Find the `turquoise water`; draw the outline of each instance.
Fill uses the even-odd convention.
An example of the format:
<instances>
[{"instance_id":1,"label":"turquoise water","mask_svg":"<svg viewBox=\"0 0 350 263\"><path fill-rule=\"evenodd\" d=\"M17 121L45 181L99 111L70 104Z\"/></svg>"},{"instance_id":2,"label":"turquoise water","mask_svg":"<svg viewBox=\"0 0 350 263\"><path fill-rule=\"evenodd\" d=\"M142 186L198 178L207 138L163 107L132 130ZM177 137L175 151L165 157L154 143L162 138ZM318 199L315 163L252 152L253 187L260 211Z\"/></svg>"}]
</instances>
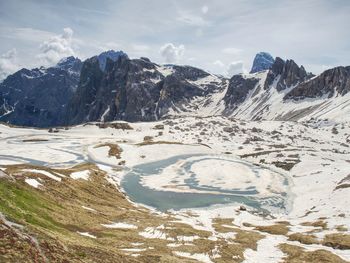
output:
<instances>
[{"instance_id":1,"label":"turquoise water","mask_svg":"<svg viewBox=\"0 0 350 263\"><path fill-rule=\"evenodd\" d=\"M190 208L205 207L220 204L239 203L256 209L266 211L263 206L272 206L281 210L285 210L288 196L287 193L276 194L271 197L261 198L257 198L259 193L254 186L243 189L237 189L225 190L218 187L198 185L195 174L191 170L191 166L199 160L187 160L183 166L183 171L189 175L185 181L185 185L191 189L199 191L213 192L211 193L186 193L167 191L161 191L149 188L141 184L142 177L158 174L165 168L181 160L185 160L197 156L203 156L202 160L212 159L223 160L216 156L190 155L180 155L168 159L135 166L122 180L121 185L124 190L132 201L156 208L161 211L165 211L171 209L177 210L185 208ZM244 163L258 176L258 170L260 168L250 164ZM227 161L243 163L242 161L233 159L224 159ZM284 184L289 184L285 178Z\"/></svg>"}]
</instances>

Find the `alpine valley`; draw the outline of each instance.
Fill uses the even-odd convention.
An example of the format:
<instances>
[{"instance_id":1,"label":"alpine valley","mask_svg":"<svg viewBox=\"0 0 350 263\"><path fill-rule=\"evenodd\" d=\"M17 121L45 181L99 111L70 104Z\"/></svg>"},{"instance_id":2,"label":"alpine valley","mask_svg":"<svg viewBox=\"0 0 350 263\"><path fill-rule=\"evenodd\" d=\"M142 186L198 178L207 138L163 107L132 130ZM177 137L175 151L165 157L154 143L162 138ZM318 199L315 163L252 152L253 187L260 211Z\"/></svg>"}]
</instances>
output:
<instances>
[{"instance_id":1,"label":"alpine valley","mask_svg":"<svg viewBox=\"0 0 350 263\"><path fill-rule=\"evenodd\" d=\"M196 67L170 64L160 65L144 57L132 60L125 52L109 50L84 61L74 57L67 57L54 66L20 70L4 79L0 85L0 262L270 262L350 262L350 66L339 66L314 75L291 59L274 58L266 52L259 52L254 59L250 73L234 75L230 78L210 73Z\"/></svg>"}]
</instances>

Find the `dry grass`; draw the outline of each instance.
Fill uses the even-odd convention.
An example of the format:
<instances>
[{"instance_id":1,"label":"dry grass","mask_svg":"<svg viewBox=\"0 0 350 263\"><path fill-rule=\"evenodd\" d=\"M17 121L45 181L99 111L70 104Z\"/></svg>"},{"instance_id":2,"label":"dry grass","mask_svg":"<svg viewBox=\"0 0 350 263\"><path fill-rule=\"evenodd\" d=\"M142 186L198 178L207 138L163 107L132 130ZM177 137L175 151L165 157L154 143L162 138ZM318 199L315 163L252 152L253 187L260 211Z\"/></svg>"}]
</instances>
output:
<instances>
[{"instance_id":1,"label":"dry grass","mask_svg":"<svg viewBox=\"0 0 350 263\"><path fill-rule=\"evenodd\" d=\"M118 144L108 143L103 143L105 144L101 144L94 147L96 148L105 147L109 147L108 157L109 155L109 157L113 157L113 156L117 159L121 159L121 154L123 150L122 149Z\"/></svg>"},{"instance_id":2,"label":"dry grass","mask_svg":"<svg viewBox=\"0 0 350 263\"><path fill-rule=\"evenodd\" d=\"M346 226L342 225L338 225L337 227L336 225L336 229L341 232L345 232L349 230L348 229Z\"/></svg>"},{"instance_id":3,"label":"dry grass","mask_svg":"<svg viewBox=\"0 0 350 263\"><path fill-rule=\"evenodd\" d=\"M263 232L270 233L268 234L281 235L287 235L287 234L289 231L289 229L287 225L285 224L280 224L282 223L268 226L256 226L255 229L256 230Z\"/></svg>"},{"instance_id":4,"label":"dry grass","mask_svg":"<svg viewBox=\"0 0 350 263\"><path fill-rule=\"evenodd\" d=\"M10 221L18 223L25 227L17 237L14 228L9 229L4 223L0 222L0 254L0 262L24 262L23 257L28 261L43 262L40 258L46 257L51 262L195 262L175 255L172 251L180 251L192 253L206 253L212 256L212 249L217 248L221 258L212 259L215 262L239 262L243 260L243 252L248 248L256 249L256 242L264 236L252 231L243 231L232 226L232 219L216 220L217 231L222 233L227 232L224 225L229 225L233 227L230 231L235 233L235 237L228 243L226 239L210 240L211 232L195 229L190 225L179 222L169 214L165 216L160 216L140 207L136 207L127 200L124 194L106 180L106 174L93 164L86 163L67 169L52 169L45 167L26 165L16 165L6 166L5 172L12 176L13 182L4 177L0 179L0 210ZM169 238L176 241L155 238L144 238L139 233L149 227L155 228L163 224L165 229L160 229ZM60 182L35 173L20 173L24 169L35 169L44 170L54 174L65 175ZM101 226L112 222L121 222L135 225L137 229L112 229ZM83 170L90 170L89 180L75 180L69 177L70 173ZM166 245L175 242L181 244L182 240L181 236L198 236L190 245L183 245L189 242L184 242L180 247L172 248ZM138 247L147 250L134 253L141 254L136 258L131 256L132 252L123 251L122 248L133 248L136 242L144 243ZM24 182L25 177L40 179L43 187L36 189ZM23 235L35 236L38 241L37 248L34 242L29 242ZM96 239L80 236L77 232L87 232L97 237ZM94 210L86 210L83 206ZM231 260L234 255L236 261Z\"/></svg>"},{"instance_id":5,"label":"dry grass","mask_svg":"<svg viewBox=\"0 0 350 263\"><path fill-rule=\"evenodd\" d=\"M327 228L327 223L321 219L320 220L313 222L304 222L300 224L304 226L309 226L321 228L324 230L328 229Z\"/></svg>"},{"instance_id":6,"label":"dry grass","mask_svg":"<svg viewBox=\"0 0 350 263\"><path fill-rule=\"evenodd\" d=\"M287 255L285 259L284 260L285 263L346 263L346 262L336 255L328 251L324 250L306 251L301 247L287 244L284 243L279 245L280 250Z\"/></svg>"},{"instance_id":7,"label":"dry grass","mask_svg":"<svg viewBox=\"0 0 350 263\"><path fill-rule=\"evenodd\" d=\"M297 241L303 244L317 244L321 243L317 240L316 236L307 234L297 233L293 233L288 236L288 239L292 241Z\"/></svg>"},{"instance_id":8,"label":"dry grass","mask_svg":"<svg viewBox=\"0 0 350 263\"><path fill-rule=\"evenodd\" d=\"M234 239L232 243L230 242L222 241L220 248L220 252L221 258L216 259L215 262L241 262L245 259L243 254L246 249L250 249L257 250L257 242L265 236L253 231L243 231L238 228L232 229L236 234Z\"/></svg>"},{"instance_id":9,"label":"dry grass","mask_svg":"<svg viewBox=\"0 0 350 263\"><path fill-rule=\"evenodd\" d=\"M232 224L234 218L217 218L213 220L213 226L216 232L223 233L233 233L234 237L228 243L225 239L215 243L220 247L220 253L221 257L214 260L214 262L243 262L244 258L243 254L246 249L251 249L256 250L257 246L257 242L264 237L264 236L254 231L244 231L237 227Z\"/></svg>"},{"instance_id":10,"label":"dry grass","mask_svg":"<svg viewBox=\"0 0 350 263\"><path fill-rule=\"evenodd\" d=\"M339 233L335 233L333 234L329 234L324 237L323 244L326 246L332 247L336 249L338 249L345 250L350 249L350 235L348 234Z\"/></svg>"}]
</instances>

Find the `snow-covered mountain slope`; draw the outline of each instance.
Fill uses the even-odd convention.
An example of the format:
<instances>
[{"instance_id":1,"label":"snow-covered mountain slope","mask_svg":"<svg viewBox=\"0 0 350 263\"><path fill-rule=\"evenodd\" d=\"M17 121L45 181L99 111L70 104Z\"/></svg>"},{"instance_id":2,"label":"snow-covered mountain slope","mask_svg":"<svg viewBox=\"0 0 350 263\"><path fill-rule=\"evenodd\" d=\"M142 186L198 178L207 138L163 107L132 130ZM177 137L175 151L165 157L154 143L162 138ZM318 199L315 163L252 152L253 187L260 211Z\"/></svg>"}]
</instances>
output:
<instances>
[{"instance_id":1,"label":"snow-covered mountain slope","mask_svg":"<svg viewBox=\"0 0 350 263\"><path fill-rule=\"evenodd\" d=\"M307 72L303 66L299 66L292 60L284 60L278 57L261 66L257 61L260 70L256 73L235 75L230 79L215 75L195 67L175 65L158 65L147 58L131 59L123 52L108 51L77 64L72 57L61 61L57 66L47 69L21 70L10 76L0 85L0 120L12 124L43 127L78 124L91 121L112 121L116 120L137 121L153 121L173 116L211 116L215 115L232 116L248 120L282 120L331 119L338 121L349 120L350 104L349 96L350 86L350 67L337 67L326 71L317 76Z\"/></svg>"},{"instance_id":2,"label":"snow-covered mountain slope","mask_svg":"<svg viewBox=\"0 0 350 263\"><path fill-rule=\"evenodd\" d=\"M180 114L184 115L190 114L202 116L217 115L231 116L247 120L290 120L294 121L307 120L312 118L321 119L331 119L338 122L350 120L350 67L339 67L328 70L317 76L311 74L306 72L303 66L298 66L294 61L290 60L285 61L277 57L271 69L250 74L235 75L228 81L222 83L222 89L218 89L217 92L210 93L205 97L193 99L190 103L193 106L181 112L177 111L172 112L173 115Z\"/></svg>"},{"instance_id":3,"label":"snow-covered mountain slope","mask_svg":"<svg viewBox=\"0 0 350 263\"><path fill-rule=\"evenodd\" d=\"M248 77L258 78L259 81L254 88L248 94L246 98L229 116L233 116L244 119L251 120L257 120L261 119L270 120L291 120L295 121L302 120L306 120L311 118L324 119L330 119L338 121L346 121L350 120L350 93L343 95L335 93L330 98L328 93L319 97L311 98L305 98L300 100L288 99L284 99L297 87L293 86L285 89L279 92L276 88L279 76L266 91L263 87L269 71L265 71L257 74L251 75Z\"/></svg>"}]
</instances>

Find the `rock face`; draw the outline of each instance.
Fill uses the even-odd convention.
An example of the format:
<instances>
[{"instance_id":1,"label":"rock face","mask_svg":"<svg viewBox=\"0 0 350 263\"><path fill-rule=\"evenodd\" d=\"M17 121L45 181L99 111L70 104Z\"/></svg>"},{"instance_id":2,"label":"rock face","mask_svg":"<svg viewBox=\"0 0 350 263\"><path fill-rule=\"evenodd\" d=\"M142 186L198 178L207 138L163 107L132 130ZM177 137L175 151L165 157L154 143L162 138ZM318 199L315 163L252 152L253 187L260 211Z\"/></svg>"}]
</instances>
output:
<instances>
[{"instance_id":1,"label":"rock face","mask_svg":"<svg viewBox=\"0 0 350 263\"><path fill-rule=\"evenodd\" d=\"M233 112L238 106L241 103L245 100L249 92L254 89L256 85L259 81L259 79L253 78L245 78L241 75L235 75L230 79L228 88L224 98L223 97L226 107L225 111L227 115L229 112Z\"/></svg>"},{"instance_id":2,"label":"rock face","mask_svg":"<svg viewBox=\"0 0 350 263\"><path fill-rule=\"evenodd\" d=\"M270 69L274 62L274 59L269 53L265 52L261 52L257 54L256 53L250 73L254 73Z\"/></svg>"},{"instance_id":3,"label":"rock face","mask_svg":"<svg viewBox=\"0 0 350 263\"><path fill-rule=\"evenodd\" d=\"M66 117L66 124L75 124L90 121L109 121L116 120L139 121L148 121L155 120L165 115L172 106L176 105L180 106L195 96L200 96L204 94L204 90L190 83L189 80L194 81L201 77L210 75L209 74L196 68L167 65L167 70L171 70L171 74L166 76L161 72L162 68L156 64L145 58L137 59L130 59L126 56L120 56L115 62L107 60L106 70L103 73L99 68L97 58L93 58L86 61L83 66L79 86L76 93L69 104Z\"/></svg>"},{"instance_id":4,"label":"rock face","mask_svg":"<svg viewBox=\"0 0 350 263\"><path fill-rule=\"evenodd\" d=\"M289 60L285 61L277 56L276 59L272 66L268 78L269 84L270 86L274 80L279 77L276 84L276 89L279 91L286 89L288 87L294 86L306 80L310 77L305 70L303 66L298 66L293 60Z\"/></svg>"},{"instance_id":5,"label":"rock face","mask_svg":"<svg viewBox=\"0 0 350 263\"><path fill-rule=\"evenodd\" d=\"M59 62L56 67L46 68L37 68L32 70L22 69L14 74L7 77L0 85L0 99L2 103L0 106L0 121L7 122L18 125L42 127L53 126L60 124L66 107L76 90L80 75L81 61L76 58L70 57Z\"/></svg>"},{"instance_id":6,"label":"rock face","mask_svg":"<svg viewBox=\"0 0 350 263\"><path fill-rule=\"evenodd\" d=\"M109 50L110 51L106 51L98 55L97 58L99 62L100 68L103 72L104 71L106 67L106 63L107 59L112 59L110 60L115 61L121 56L127 56L123 51L119 51Z\"/></svg>"},{"instance_id":7,"label":"rock face","mask_svg":"<svg viewBox=\"0 0 350 263\"><path fill-rule=\"evenodd\" d=\"M318 76L314 78L299 85L287 94L284 98L285 100L289 99L296 100L301 100L307 98L314 98L321 97L327 95L329 99L336 93L342 96L346 95L350 90L350 66L348 67L338 67L331 69L327 70Z\"/></svg>"}]
</instances>

